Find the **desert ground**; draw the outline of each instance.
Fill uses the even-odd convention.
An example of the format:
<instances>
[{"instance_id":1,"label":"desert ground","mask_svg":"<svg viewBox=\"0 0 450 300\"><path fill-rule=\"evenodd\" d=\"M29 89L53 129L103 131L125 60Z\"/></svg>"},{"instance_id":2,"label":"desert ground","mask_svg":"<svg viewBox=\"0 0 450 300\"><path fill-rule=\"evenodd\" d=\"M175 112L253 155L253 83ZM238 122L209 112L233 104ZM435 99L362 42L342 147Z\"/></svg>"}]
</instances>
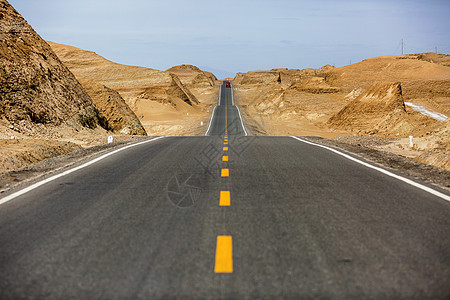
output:
<instances>
[{"instance_id":1,"label":"desert ground","mask_svg":"<svg viewBox=\"0 0 450 300\"><path fill-rule=\"evenodd\" d=\"M278 135L319 136L401 155L448 170L450 141L448 116L450 115L450 56L430 53L376 57L339 68L327 65L319 69L306 69L300 70L276 69L268 71L254 71L236 75L233 81L237 102L241 107L251 131L256 135ZM410 146L410 136L413 136L413 147Z\"/></svg>"}]
</instances>

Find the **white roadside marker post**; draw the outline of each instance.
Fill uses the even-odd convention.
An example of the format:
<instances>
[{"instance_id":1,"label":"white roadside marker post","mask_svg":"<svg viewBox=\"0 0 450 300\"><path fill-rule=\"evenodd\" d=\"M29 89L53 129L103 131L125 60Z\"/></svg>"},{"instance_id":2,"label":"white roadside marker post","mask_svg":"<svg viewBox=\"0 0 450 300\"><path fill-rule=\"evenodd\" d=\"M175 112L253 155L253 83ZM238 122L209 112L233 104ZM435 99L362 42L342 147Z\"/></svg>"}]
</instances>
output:
<instances>
[{"instance_id":1,"label":"white roadside marker post","mask_svg":"<svg viewBox=\"0 0 450 300\"><path fill-rule=\"evenodd\" d=\"M409 145L412 149L413 145L413 136L409 136Z\"/></svg>"},{"instance_id":2,"label":"white roadside marker post","mask_svg":"<svg viewBox=\"0 0 450 300\"><path fill-rule=\"evenodd\" d=\"M108 144L113 143L113 136L108 136Z\"/></svg>"}]
</instances>

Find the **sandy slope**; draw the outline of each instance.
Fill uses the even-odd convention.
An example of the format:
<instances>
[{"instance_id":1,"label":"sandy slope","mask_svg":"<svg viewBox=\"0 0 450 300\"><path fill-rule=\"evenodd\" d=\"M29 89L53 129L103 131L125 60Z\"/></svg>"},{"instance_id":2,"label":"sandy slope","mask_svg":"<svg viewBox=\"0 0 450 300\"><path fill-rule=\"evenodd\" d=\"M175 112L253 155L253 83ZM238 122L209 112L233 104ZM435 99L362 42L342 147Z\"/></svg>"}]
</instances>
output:
<instances>
[{"instance_id":1,"label":"sandy slope","mask_svg":"<svg viewBox=\"0 0 450 300\"><path fill-rule=\"evenodd\" d=\"M49 46L8 2L0 0L0 163L0 172L27 165L48 157L62 154L72 151L78 147L69 140L83 143L96 137L107 135L108 122L98 110L92 100L75 77L59 59Z\"/></svg>"},{"instance_id":2,"label":"sandy slope","mask_svg":"<svg viewBox=\"0 0 450 300\"><path fill-rule=\"evenodd\" d=\"M47 133L44 127L65 127L69 129L94 128L104 125L96 108L90 98L70 71L61 62L49 46L31 27L15 9L4 0L0 0L0 117L4 122L25 134L34 134L41 128L42 135Z\"/></svg>"},{"instance_id":3,"label":"sandy slope","mask_svg":"<svg viewBox=\"0 0 450 300\"><path fill-rule=\"evenodd\" d=\"M85 78L80 78L79 80L85 90L91 98L99 111L108 121L108 127L107 129L115 133L130 135L147 135L145 130L138 118L125 102L119 93L101 84Z\"/></svg>"},{"instance_id":4,"label":"sandy slope","mask_svg":"<svg viewBox=\"0 0 450 300\"><path fill-rule=\"evenodd\" d=\"M450 117L450 55L439 55L436 63L434 54L427 53L411 55L374 57L349 66L337 68L327 65L320 69L289 70L285 69L276 69L268 71L255 71L237 74L233 81L236 93L236 98L248 120L248 124L255 134L268 135L312 135L325 137L370 135L374 141L378 136L394 138L387 146L384 142L379 149L414 157L423 162L429 162L444 168L448 168L449 153L442 145L450 144L450 138L444 121L429 116L437 113ZM415 110L411 104L432 112L427 116ZM409 135L414 136L414 147L409 147Z\"/></svg>"},{"instance_id":5,"label":"sandy slope","mask_svg":"<svg viewBox=\"0 0 450 300\"><path fill-rule=\"evenodd\" d=\"M141 67L123 65L112 62L93 52L80 49L75 47L48 42L58 56L81 81L88 79L106 86L118 92L138 117L149 135L183 135L200 134L202 129L199 123L208 119L209 104L217 95L218 89L215 85L214 76L193 66L175 67L167 71L162 71ZM196 131L191 127L196 126Z\"/></svg>"},{"instance_id":6,"label":"sandy slope","mask_svg":"<svg viewBox=\"0 0 450 300\"><path fill-rule=\"evenodd\" d=\"M209 101L216 97L218 89L214 85L215 75L195 69L192 85L193 90L197 88L196 95L186 88L175 74L146 68L120 65L109 61L91 52L64 45L52 44L55 51L40 37L14 8L6 0L0 0L0 143L1 172L34 163L45 158L70 152L80 146L86 147L105 143L108 135L114 134L116 139L125 134L146 134L141 122L146 124L150 134L203 134L205 130L199 123L208 119ZM200 75L207 78L209 85L204 87ZM133 112L128 105L133 105Z\"/></svg>"}]
</instances>

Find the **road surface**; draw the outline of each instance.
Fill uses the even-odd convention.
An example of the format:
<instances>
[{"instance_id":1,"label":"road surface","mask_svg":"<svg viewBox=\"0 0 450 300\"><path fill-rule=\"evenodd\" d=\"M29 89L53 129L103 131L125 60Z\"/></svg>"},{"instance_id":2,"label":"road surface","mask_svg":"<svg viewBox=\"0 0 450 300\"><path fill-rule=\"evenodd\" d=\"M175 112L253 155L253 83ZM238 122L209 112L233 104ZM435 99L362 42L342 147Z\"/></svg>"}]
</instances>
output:
<instances>
[{"instance_id":1,"label":"road surface","mask_svg":"<svg viewBox=\"0 0 450 300\"><path fill-rule=\"evenodd\" d=\"M156 299L179 298L239 298L426 299L448 299L450 291L450 202L444 199L328 150L288 137L247 137L238 110L233 104L231 89L223 86L219 103L212 118L207 137L167 137L134 146L28 191L0 205L0 299Z\"/></svg>"},{"instance_id":2,"label":"road surface","mask_svg":"<svg viewBox=\"0 0 450 300\"><path fill-rule=\"evenodd\" d=\"M242 118L238 109L234 104L233 94L231 88L227 88L223 84L220 89L219 103L215 108L213 112L209 127L205 135L214 136L221 136L223 137L227 134L234 137L239 136L246 136L247 134Z\"/></svg>"}]
</instances>

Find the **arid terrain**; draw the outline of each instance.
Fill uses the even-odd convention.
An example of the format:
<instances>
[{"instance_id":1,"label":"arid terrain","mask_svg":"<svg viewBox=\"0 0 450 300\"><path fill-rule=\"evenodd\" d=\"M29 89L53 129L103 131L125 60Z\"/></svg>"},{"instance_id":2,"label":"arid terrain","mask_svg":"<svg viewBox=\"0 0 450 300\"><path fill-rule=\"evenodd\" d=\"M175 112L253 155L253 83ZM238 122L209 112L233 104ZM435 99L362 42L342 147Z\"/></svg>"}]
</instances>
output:
<instances>
[{"instance_id":1,"label":"arid terrain","mask_svg":"<svg viewBox=\"0 0 450 300\"><path fill-rule=\"evenodd\" d=\"M402 155L449 170L449 149L450 145L449 122L447 118L450 114L450 56L426 53L397 56L387 56L371 58L358 63L338 68L328 65L318 69L293 70L289 69L276 69L268 71L255 71L237 74L233 81L237 101L241 106L252 133L258 135L279 135L318 136L337 140ZM409 136L413 136L413 146L410 147Z\"/></svg>"},{"instance_id":2,"label":"arid terrain","mask_svg":"<svg viewBox=\"0 0 450 300\"><path fill-rule=\"evenodd\" d=\"M125 142L135 135L204 135L214 106L217 100L220 82L213 74L187 64L173 67L165 71L114 63L93 52L70 46L44 41L8 2L0 0L0 162L0 173L5 174L29 166L46 159L106 143L108 136L114 136L115 141ZM332 139L336 142L399 155L450 171L450 133L448 116L450 116L450 55L424 53L417 54L377 57L339 68L327 65L319 69L279 69L238 73L232 81L236 104L241 108L250 135L280 135L313 136Z\"/></svg>"},{"instance_id":3,"label":"arid terrain","mask_svg":"<svg viewBox=\"0 0 450 300\"><path fill-rule=\"evenodd\" d=\"M12 6L7 1L1 0L0 5L0 100L1 104L0 133L0 173L8 172L22 168L48 158L69 153L73 151L106 143L108 136L113 136L115 141L131 140L131 135L193 135L204 134L211 109L217 98L218 89L214 75L189 65L176 66L167 71L160 71L147 68L121 65L111 62L92 52L44 41Z\"/></svg>"},{"instance_id":4,"label":"arid terrain","mask_svg":"<svg viewBox=\"0 0 450 300\"><path fill-rule=\"evenodd\" d=\"M0 3L0 101L1 105L0 116L0 151L1 163L0 172L9 171L57 154L63 154L74 150L79 145L88 144L92 140L102 135L106 136L110 126L109 122L94 104L92 100L75 77L59 59L51 49L12 6L3 0Z\"/></svg>"},{"instance_id":5,"label":"arid terrain","mask_svg":"<svg viewBox=\"0 0 450 300\"><path fill-rule=\"evenodd\" d=\"M197 135L205 132L199 125L202 120L205 124L209 116L210 106L216 100L218 93L218 87L216 87L216 78L213 74L202 71L195 66L185 65L177 66L165 71L161 71L148 68L123 65L112 62L90 51L86 51L78 48L49 42L52 48L61 60L80 81L87 91L93 90L92 84L103 85L110 89L117 91L124 100L137 116L149 135Z\"/></svg>"}]
</instances>

